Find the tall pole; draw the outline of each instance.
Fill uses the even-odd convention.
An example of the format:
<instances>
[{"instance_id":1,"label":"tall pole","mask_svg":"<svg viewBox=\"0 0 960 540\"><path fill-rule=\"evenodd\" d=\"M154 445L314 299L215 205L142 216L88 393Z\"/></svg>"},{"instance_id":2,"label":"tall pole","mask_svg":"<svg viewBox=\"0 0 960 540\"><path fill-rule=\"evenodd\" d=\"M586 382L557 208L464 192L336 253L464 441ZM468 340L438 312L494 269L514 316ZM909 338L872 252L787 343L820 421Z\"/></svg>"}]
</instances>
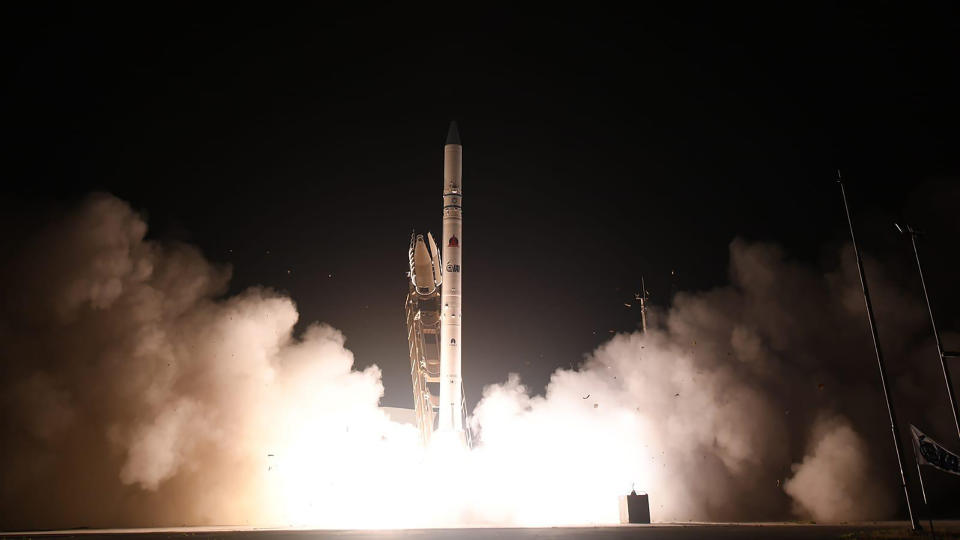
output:
<instances>
[{"instance_id":1,"label":"tall pole","mask_svg":"<svg viewBox=\"0 0 960 540\"><path fill-rule=\"evenodd\" d=\"M942 345L935 321L927 289L925 285L925 281L919 256L916 239L919 233L914 229L907 225L905 230L898 228L900 230L910 235L920 278L922 288L928 311L938 353L946 385L947 391L951 406L951 411L953 415L958 435L960 438L960 415L953 387L945 352Z\"/></svg>"},{"instance_id":2,"label":"tall pole","mask_svg":"<svg viewBox=\"0 0 960 540\"><path fill-rule=\"evenodd\" d=\"M882 387L888 411L891 431L893 437L902 486L912 529L916 531L920 529L919 523L913 513L903 462L903 448L898 430L894 407L888 385L886 372L880 347L873 310L860 251L855 238L854 229L842 179L838 170L837 181L840 186L852 242L855 254L871 332L874 345Z\"/></svg>"},{"instance_id":3,"label":"tall pole","mask_svg":"<svg viewBox=\"0 0 960 540\"><path fill-rule=\"evenodd\" d=\"M645 336L647 331L646 312L646 302L647 292L645 288L645 282L643 277L641 277L641 286L640 303L641 311L642 331Z\"/></svg>"}]
</instances>

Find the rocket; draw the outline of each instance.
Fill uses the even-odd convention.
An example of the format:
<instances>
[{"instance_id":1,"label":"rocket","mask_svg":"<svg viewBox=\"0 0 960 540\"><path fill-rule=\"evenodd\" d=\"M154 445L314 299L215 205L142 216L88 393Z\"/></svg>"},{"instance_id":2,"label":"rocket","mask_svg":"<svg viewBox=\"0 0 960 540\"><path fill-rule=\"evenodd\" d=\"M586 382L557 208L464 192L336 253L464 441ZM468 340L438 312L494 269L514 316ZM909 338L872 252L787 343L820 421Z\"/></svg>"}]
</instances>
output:
<instances>
[{"instance_id":1,"label":"rocket","mask_svg":"<svg viewBox=\"0 0 960 540\"><path fill-rule=\"evenodd\" d=\"M439 417L437 431L450 433L464 441L461 362L462 340L462 311L461 306L462 288L462 147L456 122L451 122L444 150L444 166L442 252L443 273L441 286L440 381L438 408Z\"/></svg>"}]
</instances>

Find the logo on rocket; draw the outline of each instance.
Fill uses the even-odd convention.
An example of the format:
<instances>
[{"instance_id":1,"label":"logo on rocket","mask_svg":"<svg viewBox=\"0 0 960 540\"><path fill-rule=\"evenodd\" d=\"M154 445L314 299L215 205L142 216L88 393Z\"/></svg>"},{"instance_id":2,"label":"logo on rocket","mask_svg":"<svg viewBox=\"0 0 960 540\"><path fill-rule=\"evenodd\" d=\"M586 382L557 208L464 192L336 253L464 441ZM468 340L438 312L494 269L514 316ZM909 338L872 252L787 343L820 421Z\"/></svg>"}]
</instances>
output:
<instances>
[{"instance_id":1,"label":"logo on rocket","mask_svg":"<svg viewBox=\"0 0 960 540\"><path fill-rule=\"evenodd\" d=\"M458 248L459 246L459 241L457 237L455 236L451 236L448 243L448 247Z\"/></svg>"}]
</instances>

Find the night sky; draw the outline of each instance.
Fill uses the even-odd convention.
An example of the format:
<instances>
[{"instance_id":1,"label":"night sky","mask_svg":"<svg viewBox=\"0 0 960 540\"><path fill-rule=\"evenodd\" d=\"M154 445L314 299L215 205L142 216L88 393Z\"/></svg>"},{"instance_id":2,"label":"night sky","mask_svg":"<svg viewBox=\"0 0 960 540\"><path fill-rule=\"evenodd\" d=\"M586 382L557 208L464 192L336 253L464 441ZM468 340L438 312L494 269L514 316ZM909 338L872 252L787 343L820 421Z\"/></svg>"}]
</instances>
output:
<instances>
[{"instance_id":1,"label":"night sky","mask_svg":"<svg viewBox=\"0 0 960 540\"><path fill-rule=\"evenodd\" d=\"M62 7L31 3L3 10L3 44L4 228L25 231L97 190L111 192L148 216L151 239L194 243L213 261L233 265L231 294L257 284L281 290L296 300L303 325L320 320L344 331L359 366L378 364L384 371L386 405L412 406L403 311L409 233L441 230L442 147L450 119L459 121L464 148L465 379L468 404L475 404L483 386L518 371L538 392L556 367L574 365L615 331L633 331L640 320L633 298L644 275L653 305L665 309L676 291L702 291L727 284L728 245L735 237L779 243L793 259L816 265L848 239L835 173L843 169L864 248L920 294L908 247L892 226L902 219L929 232L922 247L942 327L958 328L960 296L955 288L957 218L960 78L956 65L960 19L953 6L871 3L867 9L822 4L758 9L681 6L674 11L601 9L506 11L395 8L346 13L319 7L293 11L197 5L110 8L84 4Z\"/></svg>"}]
</instances>

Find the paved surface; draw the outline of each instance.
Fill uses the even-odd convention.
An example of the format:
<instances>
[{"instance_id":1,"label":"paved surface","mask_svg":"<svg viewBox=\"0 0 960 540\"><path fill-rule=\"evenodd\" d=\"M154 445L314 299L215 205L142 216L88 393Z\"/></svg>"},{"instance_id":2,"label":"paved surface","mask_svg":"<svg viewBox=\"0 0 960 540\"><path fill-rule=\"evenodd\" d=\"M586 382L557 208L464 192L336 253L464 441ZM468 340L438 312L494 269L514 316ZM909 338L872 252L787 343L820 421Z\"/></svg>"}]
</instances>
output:
<instances>
[{"instance_id":1,"label":"paved surface","mask_svg":"<svg viewBox=\"0 0 960 540\"><path fill-rule=\"evenodd\" d=\"M370 531L346 530L318 530L202 528L85 530L53 531L22 533L0 533L0 538L75 538L81 540L104 537L114 540L130 539L153 540L177 539L272 540L307 540L312 539L363 540L386 539L400 540L481 539L600 539L604 540L633 539L660 540L743 539L800 540L831 538L848 540L861 539L932 538L926 530L918 534L911 533L907 522L884 522L844 525L832 525L771 523L757 524L657 524L646 526L536 528L512 528L428 529ZM933 523L937 539L960 539L960 521Z\"/></svg>"}]
</instances>

